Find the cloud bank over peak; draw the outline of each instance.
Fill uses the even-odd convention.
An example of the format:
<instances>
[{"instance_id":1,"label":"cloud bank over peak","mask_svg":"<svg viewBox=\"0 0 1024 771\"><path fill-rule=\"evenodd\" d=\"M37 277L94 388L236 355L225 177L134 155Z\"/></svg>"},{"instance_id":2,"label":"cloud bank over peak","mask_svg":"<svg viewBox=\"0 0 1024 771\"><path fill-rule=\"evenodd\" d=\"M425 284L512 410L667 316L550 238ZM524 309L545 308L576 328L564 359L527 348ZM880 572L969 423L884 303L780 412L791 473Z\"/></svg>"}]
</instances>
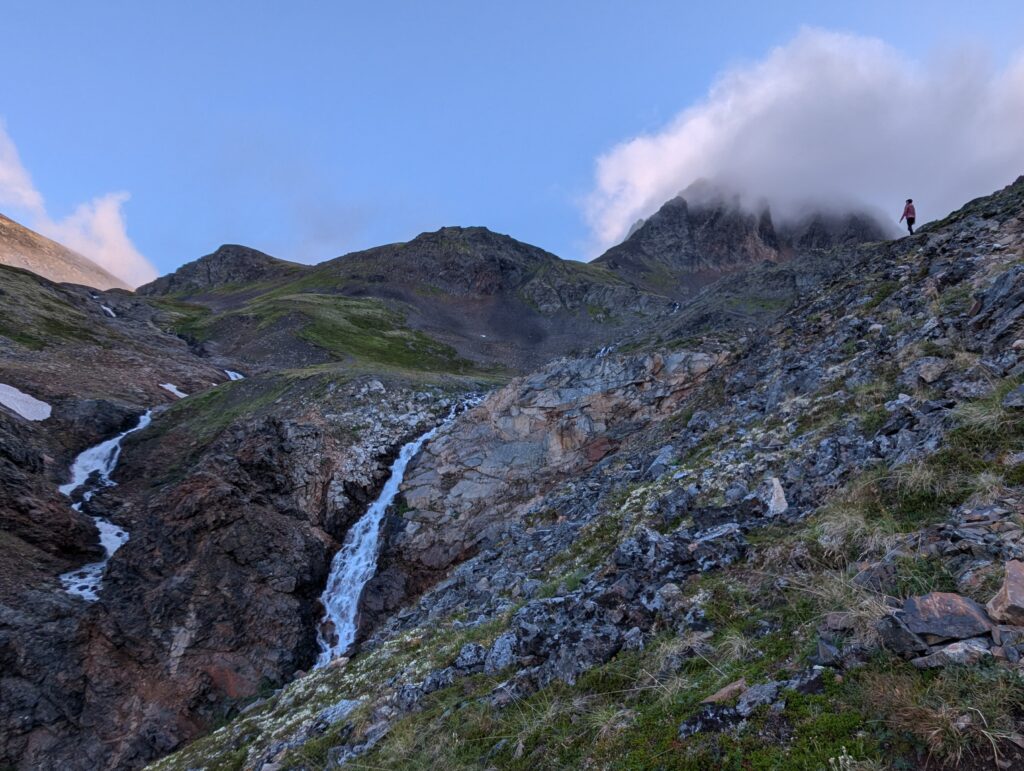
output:
<instances>
[{"instance_id":1,"label":"cloud bank over peak","mask_svg":"<svg viewBox=\"0 0 1024 771\"><path fill-rule=\"evenodd\" d=\"M594 185L584 204L595 254L623 239L636 219L647 216L694 181L703 178L740 193L751 204L764 200L785 218L813 205L826 208L858 206L885 210L898 220L904 198L914 197L920 221L941 217L968 200L1005 185L1024 172L1024 56L998 71L977 51L948 52L923 63L914 61L880 40L807 28L787 44L771 51L764 59L729 70L718 79L704 101L681 112L664 129L620 143L597 159Z\"/></svg>"},{"instance_id":2,"label":"cloud bank over peak","mask_svg":"<svg viewBox=\"0 0 1024 771\"><path fill-rule=\"evenodd\" d=\"M16 147L7 132L4 123L0 119L0 209L4 209L33 229L87 257L134 288L157 277L157 272L150 262L137 250L127 234L123 205L131 197L125 192L108 193L78 205L71 214L57 221L48 214L43 196L35 187L28 171L22 163Z\"/></svg>"}]
</instances>

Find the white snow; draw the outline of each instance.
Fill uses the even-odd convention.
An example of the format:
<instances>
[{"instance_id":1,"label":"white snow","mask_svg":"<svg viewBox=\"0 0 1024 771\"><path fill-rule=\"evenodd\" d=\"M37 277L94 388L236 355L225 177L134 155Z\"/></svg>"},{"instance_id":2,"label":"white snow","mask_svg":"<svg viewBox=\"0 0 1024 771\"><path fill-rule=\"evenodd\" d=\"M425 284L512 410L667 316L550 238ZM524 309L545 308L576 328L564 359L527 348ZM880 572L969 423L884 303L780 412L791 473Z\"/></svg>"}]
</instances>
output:
<instances>
[{"instance_id":1,"label":"white snow","mask_svg":"<svg viewBox=\"0 0 1024 771\"><path fill-rule=\"evenodd\" d=\"M160 387L171 393L179 398L183 398L187 396L187 394L181 391L176 385L169 383L161 383Z\"/></svg>"},{"instance_id":2,"label":"white snow","mask_svg":"<svg viewBox=\"0 0 1024 771\"><path fill-rule=\"evenodd\" d=\"M151 422L151 411L147 412L140 417L136 426L118 435L84 451L76 458L71 468L71 481L58 488L62 494L70 497L76 490L88 482L94 474L98 475L96 485L110 487L116 484L110 477L119 460L122 439L129 434L144 428ZM106 565L113 553L130 538L127 532L105 518L94 516L93 519L99 531L101 544L106 552L100 561L88 564L63 574L60 578L66 591L79 596L88 601L96 601ZM71 505L77 511L81 511L82 503L90 499L96 491L87 490L80 501Z\"/></svg>"},{"instance_id":3,"label":"white snow","mask_svg":"<svg viewBox=\"0 0 1024 771\"><path fill-rule=\"evenodd\" d=\"M403 480L407 465L426 442L433 438L441 427L454 418L454 410L443 423L403 446L390 471L390 475L377 499L370 505L366 512L348 532L343 545L333 558L327 583L321 598L325 613L317 634L320 652L315 666L321 667L330 663L332 659L343 654L355 640L358 605L363 588L376 571L380 525L386 511L393 501ZM332 640L324 636L324 629L333 630Z\"/></svg>"},{"instance_id":4,"label":"white snow","mask_svg":"<svg viewBox=\"0 0 1024 771\"><path fill-rule=\"evenodd\" d=\"M228 376L230 381L238 381L244 379L244 375L238 372L226 369L224 371Z\"/></svg>"},{"instance_id":5,"label":"white snow","mask_svg":"<svg viewBox=\"0 0 1024 771\"><path fill-rule=\"evenodd\" d=\"M117 316L113 309L106 305L102 304L101 303L101 307L108 316L112 318L116 318Z\"/></svg>"},{"instance_id":6,"label":"white snow","mask_svg":"<svg viewBox=\"0 0 1024 771\"><path fill-rule=\"evenodd\" d=\"M50 417L52 410L51 405L19 390L12 386L0 382L0 403L27 420L34 421L42 421Z\"/></svg>"}]
</instances>

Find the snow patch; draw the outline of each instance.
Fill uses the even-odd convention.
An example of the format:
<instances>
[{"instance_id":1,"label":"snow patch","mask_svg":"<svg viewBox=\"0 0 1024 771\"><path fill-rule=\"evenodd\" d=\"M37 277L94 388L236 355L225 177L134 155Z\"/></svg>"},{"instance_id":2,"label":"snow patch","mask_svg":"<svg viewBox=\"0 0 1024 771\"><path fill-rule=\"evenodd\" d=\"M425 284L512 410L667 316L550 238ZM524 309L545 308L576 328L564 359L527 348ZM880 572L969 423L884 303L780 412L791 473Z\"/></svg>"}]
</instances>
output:
<instances>
[{"instance_id":1,"label":"snow patch","mask_svg":"<svg viewBox=\"0 0 1024 771\"><path fill-rule=\"evenodd\" d=\"M230 381L236 381L243 380L245 376L238 372L231 370L225 369L224 371L229 378Z\"/></svg>"},{"instance_id":2,"label":"snow patch","mask_svg":"<svg viewBox=\"0 0 1024 771\"><path fill-rule=\"evenodd\" d=\"M12 386L0 382L0 403L26 420L35 421L42 421L50 417L52 410L51 405L19 390Z\"/></svg>"},{"instance_id":3,"label":"snow patch","mask_svg":"<svg viewBox=\"0 0 1024 771\"><path fill-rule=\"evenodd\" d=\"M104 304L100 304L102 309L108 316L112 318L116 318L117 316L113 309L108 306Z\"/></svg>"},{"instance_id":4,"label":"snow patch","mask_svg":"<svg viewBox=\"0 0 1024 771\"><path fill-rule=\"evenodd\" d=\"M183 398L188 395L180 390L177 386L171 383L161 383L160 387L164 389L179 398Z\"/></svg>"}]
</instances>

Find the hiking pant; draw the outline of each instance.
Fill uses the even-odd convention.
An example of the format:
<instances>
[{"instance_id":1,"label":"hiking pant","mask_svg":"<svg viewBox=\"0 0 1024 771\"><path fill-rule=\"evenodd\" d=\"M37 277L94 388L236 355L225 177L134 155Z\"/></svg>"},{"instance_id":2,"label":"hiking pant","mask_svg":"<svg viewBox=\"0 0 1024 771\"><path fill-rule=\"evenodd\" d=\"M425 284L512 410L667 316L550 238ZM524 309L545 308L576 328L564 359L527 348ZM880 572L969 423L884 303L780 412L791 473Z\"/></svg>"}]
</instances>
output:
<instances>
[{"instance_id":1,"label":"hiking pant","mask_svg":"<svg viewBox=\"0 0 1024 771\"><path fill-rule=\"evenodd\" d=\"M906 220L909 234L913 235L914 233L913 227L915 222L915 217L907 217Z\"/></svg>"}]
</instances>

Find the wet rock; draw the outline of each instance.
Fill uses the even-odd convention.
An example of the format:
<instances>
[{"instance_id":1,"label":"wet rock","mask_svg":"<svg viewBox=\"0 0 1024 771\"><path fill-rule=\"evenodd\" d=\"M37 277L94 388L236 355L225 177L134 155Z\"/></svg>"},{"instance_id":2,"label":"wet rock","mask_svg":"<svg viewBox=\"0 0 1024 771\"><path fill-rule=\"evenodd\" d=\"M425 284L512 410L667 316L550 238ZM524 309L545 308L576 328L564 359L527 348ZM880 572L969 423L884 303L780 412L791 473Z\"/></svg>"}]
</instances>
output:
<instances>
[{"instance_id":1,"label":"wet rock","mask_svg":"<svg viewBox=\"0 0 1024 771\"><path fill-rule=\"evenodd\" d=\"M1005 572L1003 584L997 594L987 603L986 607L990 616L998 621L1018 626L1024 626L1024 562L1017 560L1011 560L1005 563Z\"/></svg>"},{"instance_id":2,"label":"wet rock","mask_svg":"<svg viewBox=\"0 0 1024 771\"><path fill-rule=\"evenodd\" d=\"M930 643L951 639L960 639L978 636L989 632L992 625L982 606L970 599L954 593L942 592L933 592L923 596L909 598L903 603L902 620L908 629Z\"/></svg>"}]
</instances>

